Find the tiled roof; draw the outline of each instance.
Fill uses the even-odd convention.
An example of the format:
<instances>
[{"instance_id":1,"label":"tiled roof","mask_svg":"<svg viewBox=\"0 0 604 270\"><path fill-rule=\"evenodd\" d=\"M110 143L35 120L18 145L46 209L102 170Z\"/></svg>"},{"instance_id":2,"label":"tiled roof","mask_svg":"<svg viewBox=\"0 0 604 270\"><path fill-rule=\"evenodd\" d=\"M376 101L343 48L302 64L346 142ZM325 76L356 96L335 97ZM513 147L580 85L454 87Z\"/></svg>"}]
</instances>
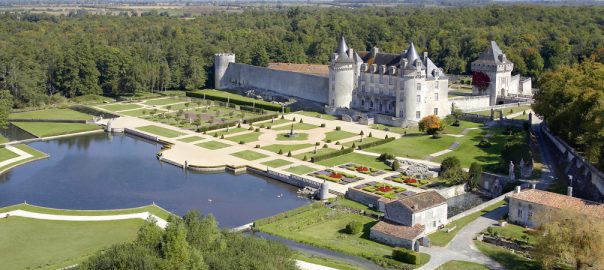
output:
<instances>
[{"instance_id":1,"label":"tiled roof","mask_svg":"<svg viewBox=\"0 0 604 270\"><path fill-rule=\"evenodd\" d=\"M412 227L408 226L398 225L390 222L384 221L380 221L370 229L395 237L411 240L417 239L424 231L424 226L418 224Z\"/></svg>"},{"instance_id":2,"label":"tiled roof","mask_svg":"<svg viewBox=\"0 0 604 270\"><path fill-rule=\"evenodd\" d=\"M394 201L388 204L396 204L408 208L412 212L418 212L446 203L446 199L436 191L429 191L420 193Z\"/></svg>"},{"instance_id":3,"label":"tiled roof","mask_svg":"<svg viewBox=\"0 0 604 270\"><path fill-rule=\"evenodd\" d=\"M576 212L601 218L604 218L604 204L585 200L578 198L560 194L534 189L527 189L529 190L524 190L519 193L515 193L509 196L511 198L542 205L558 209L565 209L572 210Z\"/></svg>"},{"instance_id":4,"label":"tiled roof","mask_svg":"<svg viewBox=\"0 0 604 270\"><path fill-rule=\"evenodd\" d=\"M488 64L506 64L511 63L510 61L504 58L499 58L500 56L504 54L495 41L490 41L490 43L488 47L479 55L479 58L473 63Z\"/></svg>"},{"instance_id":5,"label":"tiled roof","mask_svg":"<svg viewBox=\"0 0 604 270\"><path fill-rule=\"evenodd\" d=\"M308 64L302 64L280 63L270 63L267 68L278 70L309 74L327 77L329 73L329 69L328 65Z\"/></svg>"}]
</instances>

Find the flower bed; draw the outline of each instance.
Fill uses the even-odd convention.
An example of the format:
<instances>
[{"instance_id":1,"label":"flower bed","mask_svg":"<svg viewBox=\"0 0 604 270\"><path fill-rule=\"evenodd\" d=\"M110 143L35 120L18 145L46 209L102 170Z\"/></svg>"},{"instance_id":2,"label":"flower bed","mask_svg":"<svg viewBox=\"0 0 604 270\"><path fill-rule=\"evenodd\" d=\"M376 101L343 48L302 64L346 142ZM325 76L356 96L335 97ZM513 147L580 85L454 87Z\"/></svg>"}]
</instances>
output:
<instances>
[{"instance_id":1,"label":"flower bed","mask_svg":"<svg viewBox=\"0 0 604 270\"><path fill-rule=\"evenodd\" d=\"M415 178L411 177L401 174L402 175L394 176L390 176L385 178L385 180L388 180L399 183L403 183L411 186L418 187L431 183L429 180Z\"/></svg>"},{"instance_id":2,"label":"flower bed","mask_svg":"<svg viewBox=\"0 0 604 270\"><path fill-rule=\"evenodd\" d=\"M370 183L363 184L355 187L356 189L360 189L371 193L379 195L386 198L392 199L396 199L400 197L400 193L401 193L407 190L402 187L394 186L386 183L374 182L368 182Z\"/></svg>"},{"instance_id":3,"label":"flower bed","mask_svg":"<svg viewBox=\"0 0 604 270\"><path fill-rule=\"evenodd\" d=\"M344 185L349 183L353 183L359 181L363 179L364 178L342 172L329 169L325 170L324 170L311 173L308 175L312 176L332 182L339 183Z\"/></svg>"},{"instance_id":4,"label":"flower bed","mask_svg":"<svg viewBox=\"0 0 604 270\"><path fill-rule=\"evenodd\" d=\"M352 171L355 171L364 174L374 176L378 176L384 174L385 174L385 172L380 170L375 169L371 167L360 165L353 163L348 163L337 167L345 169Z\"/></svg>"}]
</instances>

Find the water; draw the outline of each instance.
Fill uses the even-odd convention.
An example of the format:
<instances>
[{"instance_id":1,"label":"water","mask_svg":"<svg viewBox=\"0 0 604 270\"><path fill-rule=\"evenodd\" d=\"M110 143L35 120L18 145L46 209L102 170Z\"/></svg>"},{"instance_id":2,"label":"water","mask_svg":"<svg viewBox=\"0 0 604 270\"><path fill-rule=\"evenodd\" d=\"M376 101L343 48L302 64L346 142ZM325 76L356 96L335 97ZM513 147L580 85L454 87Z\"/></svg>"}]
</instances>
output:
<instances>
[{"instance_id":1,"label":"water","mask_svg":"<svg viewBox=\"0 0 604 270\"><path fill-rule=\"evenodd\" d=\"M469 192L461 195L455 196L448 199L447 200L448 207L447 212L449 218L470 209L483 203L491 199L490 198L476 193Z\"/></svg>"},{"instance_id":2,"label":"water","mask_svg":"<svg viewBox=\"0 0 604 270\"><path fill-rule=\"evenodd\" d=\"M260 218L269 216L307 204L309 200L297 197L295 187L274 180L262 178L248 174L234 175L226 173L206 174L186 172L180 168L158 161L155 156L161 146L123 134L112 135L103 133L61 139L44 142L31 143L30 146L49 154L50 158L33 162L16 168L0 176L0 206L6 206L26 201L31 204L55 208L74 209L111 209L137 207L154 203L176 214L182 215L192 208L198 210L203 214L213 213L222 227L239 226Z\"/></svg>"}]
</instances>

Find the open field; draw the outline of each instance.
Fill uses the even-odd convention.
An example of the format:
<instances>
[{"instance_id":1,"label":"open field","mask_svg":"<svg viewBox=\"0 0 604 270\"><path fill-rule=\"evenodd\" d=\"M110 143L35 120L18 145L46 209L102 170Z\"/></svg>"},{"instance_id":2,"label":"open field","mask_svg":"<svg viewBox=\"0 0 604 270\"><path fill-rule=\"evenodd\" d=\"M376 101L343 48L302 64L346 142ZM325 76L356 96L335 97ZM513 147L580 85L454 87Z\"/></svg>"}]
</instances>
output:
<instances>
[{"instance_id":1,"label":"open field","mask_svg":"<svg viewBox=\"0 0 604 270\"><path fill-rule=\"evenodd\" d=\"M71 123L61 123L39 122L12 122L12 124L37 137L46 137L55 136L88 131L97 130L101 129L102 127L93 124Z\"/></svg>"},{"instance_id":2,"label":"open field","mask_svg":"<svg viewBox=\"0 0 604 270\"><path fill-rule=\"evenodd\" d=\"M82 113L74 110L68 109L45 109L43 110L29 111L27 112L11 113L8 119L58 119L81 120L90 120L94 117L88 114Z\"/></svg>"},{"instance_id":3,"label":"open field","mask_svg":"<svg viewBox=\"0 0 604 270\"><path fill-rule=\"evenodd\" d=\"M139 127L136 129L146 132L159 136L165 137L168 138L172 138L180 136L185 135L185 133L174 131L174 130L161 127L153 125L149 125L147 126Z\"/></svg>"}]
</instances>

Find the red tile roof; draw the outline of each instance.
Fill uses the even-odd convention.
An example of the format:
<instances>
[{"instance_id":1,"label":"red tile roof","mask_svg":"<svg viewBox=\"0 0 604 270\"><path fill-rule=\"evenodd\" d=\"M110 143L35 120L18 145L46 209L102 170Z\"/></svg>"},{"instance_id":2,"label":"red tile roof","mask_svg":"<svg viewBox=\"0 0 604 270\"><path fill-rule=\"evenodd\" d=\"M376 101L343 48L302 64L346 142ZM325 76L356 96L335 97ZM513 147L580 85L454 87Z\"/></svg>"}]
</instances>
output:
<instances>
[{"instance_id":1,"label":"red tile roof","mask_svg":"<svg viewBox=\"0 0 604 270\"><path fill-rule=\"evenodd\" d=\"M327 77L329 73L328 65L308 64L303 64L281 63L269 63L268 68L278 70L295 72L299 73L303 73Z\"/></svg>"},{"instance_id":2,"label":"red tile roof","mask_svg":"<svg viewBox=\"0 0 604 270\"><path fill-rule=\"evenodd\" d=\"M412 227L397 224L385 221L380 221L371 228L371 229L394 237L411 240L417 239L423 232L425 227L418 224Z\"/></svg>"},{"instance_id":3,"label":"red tile roof","mask_svg":"<svg viewBox=\"0 0 604 270\"><path fill-rule=\"evenodd\" d=\"M565 209L572 210L576 212L601 218L604 218L604 204L585 200L578 198L560 194L545 191L536 189L527 189L529 190L524 190L519 193L515 193L509 196L511 198L542 205L558 209Z\"/></svg>"}]
</instances>

